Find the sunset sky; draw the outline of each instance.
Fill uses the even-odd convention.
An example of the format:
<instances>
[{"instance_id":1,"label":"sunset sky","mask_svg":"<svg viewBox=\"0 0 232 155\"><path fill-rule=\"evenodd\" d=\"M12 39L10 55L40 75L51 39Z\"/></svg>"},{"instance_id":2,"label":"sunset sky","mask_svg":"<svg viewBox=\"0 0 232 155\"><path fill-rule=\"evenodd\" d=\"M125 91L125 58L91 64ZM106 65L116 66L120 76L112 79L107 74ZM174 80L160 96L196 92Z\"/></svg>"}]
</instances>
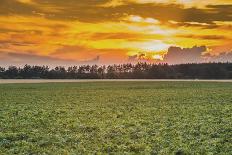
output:
<instances>
[{"instance_id":1,"label":"sunset sky","mask_svg":"<svg viewBox=\"0 0 232 155\"><path fill-rule=\"evenodd\" d=\"M32 64L41 65L68 65L91 64L105 64L122 63L144 61L151 62L167 62L173 64L177 63L198 62L221 61L232 61L232 0L130 0L0 0L0 66Z\"/></svg>"}]
</instances>

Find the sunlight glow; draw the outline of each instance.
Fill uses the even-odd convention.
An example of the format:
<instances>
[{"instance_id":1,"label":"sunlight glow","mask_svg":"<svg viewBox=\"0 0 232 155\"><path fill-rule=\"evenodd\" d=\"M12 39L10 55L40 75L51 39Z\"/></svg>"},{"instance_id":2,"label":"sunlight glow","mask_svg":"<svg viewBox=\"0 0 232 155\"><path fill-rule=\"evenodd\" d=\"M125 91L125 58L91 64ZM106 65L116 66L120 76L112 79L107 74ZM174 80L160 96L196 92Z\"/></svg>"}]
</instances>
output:
<instances>
[{"instance_id":1,"label":"sunlight glow","mask_svg":"<svg viewBox=\"0 0 232 155\"><path fill-rule=\"evenodd\" d=\"M163 56L161 55L153 55L153 57L152 55L153 59L158 60L163 60Z\"/></svg>"},{"instance_id":2,"label":"sunlight glow","mask_svg":"<svg viewBox=\"0 0 232 155\"><path fill-rule=\"evenodd\" d=\"M1 60L8 61L13 54L21 54L23 59L28 54L35 54L39 59L42 57L48 57L52 59L73 60L77 61L90 60L99 57L98 62L102 64L112 62L128 62L128 57L141 54L145 54L145 60L163 60L163 53L168 53L170 47L191 48L195 46L206 46L211 51L206 51L212 55L219 55L220 53L231 52L232 48L231 42L232 38L231 26L232 26L231 0L212 0L208 1L196 0L123 0L101 1L86 0L81 2L53 0L49 1L35 0L7 0L1 2L0 8L2 11L0 18L0 56ZM19 57L10 59L19 61ZM46 61L51 59L42 59Z\"/></svg>"}]
</instances>

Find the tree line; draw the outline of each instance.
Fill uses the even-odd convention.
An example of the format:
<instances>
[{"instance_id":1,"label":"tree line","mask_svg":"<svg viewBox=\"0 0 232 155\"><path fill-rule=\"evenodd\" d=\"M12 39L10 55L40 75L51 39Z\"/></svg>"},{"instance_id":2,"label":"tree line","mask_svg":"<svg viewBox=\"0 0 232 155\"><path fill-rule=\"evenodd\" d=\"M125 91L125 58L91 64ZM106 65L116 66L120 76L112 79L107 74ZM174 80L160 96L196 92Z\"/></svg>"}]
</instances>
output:
<instances>
[{"instance_id":1,"label":"tree line","mask_svg":"<svg viewBox=\"0 0 232 155\"><path fill-rule=\"evenodd\" d=\"M159 64L139 63L135 64L127 63L129 64L111 65L106 66L104 65L100 66L96 65L89 65L73 66L66 68L62 66L58 66L54 68L50 68L47 66L36 66L26 65L22 68L14 66L10 66L6 69L7 68L0 67L0 78L3 79L232 79L232 63L209 63L193 64L189 64L169 65L165 63Z\"/></svg>"}]
</instances>

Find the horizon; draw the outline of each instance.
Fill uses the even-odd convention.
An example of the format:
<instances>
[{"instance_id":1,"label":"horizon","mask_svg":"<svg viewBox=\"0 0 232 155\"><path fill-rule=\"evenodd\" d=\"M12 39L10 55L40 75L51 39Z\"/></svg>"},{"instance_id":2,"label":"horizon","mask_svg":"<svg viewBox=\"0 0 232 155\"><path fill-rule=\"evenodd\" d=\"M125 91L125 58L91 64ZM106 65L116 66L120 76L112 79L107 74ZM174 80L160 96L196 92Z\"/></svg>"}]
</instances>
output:
<instances>
[{"instance_id":1,"label":"horizon","mask_svg":"<svg viewBox=\"0 0 232 155\"><path fill-rule=\"evenodd\" d=\"M48 67L50 71L50 69L55 69L57 67L61 67L67 69L70 67L74 67L91 66L89 67L95 66L100 67L117 66L130 65L135 66L141 64L153 65L158 66L166 66L164 65L171 66L189 65L207 65L218 64L216 65L223 64L232 64L232 62L228 61L222 62L205 62L181 63L171 64L164 62L155 62L143 61L139 61L137 62L130 62L114 64L79 64L77 65L73 64L69 65L65 64L61 65L57 64L58 65L53 65L35 64L29 64L11 65L2 65L1 64L0 69L9 69L11 67L15 67L19 69L22 69L26 67Z\"/></svg>"},{"instance_id":2,"label":"horizon","mask_svg":"<svg viewBox=\"0 0 232 155\"><path fill-rule=\"evenodd\" d=\"M232 62L232 33L231 29L232 25L232 4L231 0L214 0L203 2L196 0L167 0L163 1L157 0L100 0L96 1L88 0L68 0L64 1L54 0L45 1L41 0L2 0L0 7L0 20L1 24L0 29L0 66L5 66L43 65L52 66L95 65L104 65L134 63L140 62L178 64L193 63L222 62Z\"/></svg>"}]
</instances>

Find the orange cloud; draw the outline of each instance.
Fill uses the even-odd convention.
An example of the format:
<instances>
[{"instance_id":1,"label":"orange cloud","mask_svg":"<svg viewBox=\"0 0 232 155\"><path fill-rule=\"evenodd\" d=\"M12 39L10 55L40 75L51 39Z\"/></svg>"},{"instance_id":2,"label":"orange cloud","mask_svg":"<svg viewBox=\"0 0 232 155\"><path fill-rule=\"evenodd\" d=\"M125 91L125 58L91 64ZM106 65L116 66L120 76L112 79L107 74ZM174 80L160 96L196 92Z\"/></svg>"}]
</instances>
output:
<instances>
[{"instance_id":1,"label":"orange cloud","mask_svg":"<svg viewBox=\"0 0 232 155\"><path fill-rule=\"evenodd\" d=\"M85 62L98 58L98 63L118 63L127 62L129 56L135 56L141 60L154 60L165 58L164 54L170 51L170 45L184 49L195 47L207 46L209 55L215 55L226 52L231 52L232 48L230 44L232 39L231 23L232 21L231 2L226 0L221 1L217 0L200 2L199 0L193 1L178 0L174 1L166 0L144 0L146 1L135 0L123 1L125 0L101 1L81 0L77 4L75 0L60 1L58 0L49 1L25 0L18 0L8 1L4 0L0 8L0 53L15 53L8 58L13 60L17 54L24 56L30 55L43 58L48 57L53 59L78 61ZM179 62L181 62L183 55L180 55Z\"/></svg>"}]
</instances>

